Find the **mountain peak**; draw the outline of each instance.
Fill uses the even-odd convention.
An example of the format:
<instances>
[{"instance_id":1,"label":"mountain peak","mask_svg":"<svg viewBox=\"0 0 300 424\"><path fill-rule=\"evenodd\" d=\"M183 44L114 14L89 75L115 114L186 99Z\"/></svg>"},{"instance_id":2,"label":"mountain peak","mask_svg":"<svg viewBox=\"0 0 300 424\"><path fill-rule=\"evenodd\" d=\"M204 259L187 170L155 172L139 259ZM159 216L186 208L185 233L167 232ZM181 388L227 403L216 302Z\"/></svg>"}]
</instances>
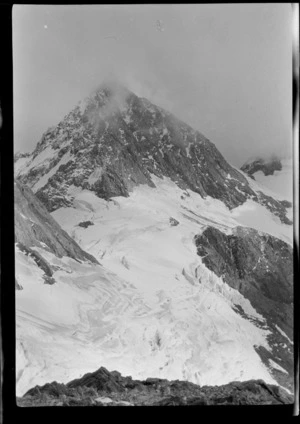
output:
<instances>
[{"instance_id":1,"label":"mountain peak","mask_svg":"<svg viewBox=\"0 0 300 424\"><path fill-rule=\"evenodd\" d=\"M101 91L105 91L112 94L120 91L123 92L130 93L130 90L122 83L115 77L111 76L106 78L105 78L94 91L97 92Z\"/></svg>"},{"instance_id":2,"label":"mountain peak","mask_svg":"<svg viewBox=\"0 0 300 424\"><path fill-rule=\"evenodd\" d=\"M135 186L142 184L154 187L153 176L161 178L168 177L182 189L190 189L203 197L210 196L223 202L231 209L242 204L248 199L263 203L285 222L290 223L285 217L285 209L281 204L254 191L243 174L229 165L216 147L200 133L171 114L147 100L137 96L112 77L104 81L82 102L73 109L56 127L47 131L32 154L17 173L24 183L29 185L50 211L73 203L72 187L79 187L93 191L98 197L106 199L117 196L128 196Z\"/></svg>"},{"instance_id":3,"label":"mountain peak","mask_svg":"<svg viewBox=\"0 0 300 424\"><path fill-rule=\"evenodd\" d=\"M80 101L78 105L82 114L97 110L101 111L104 117L108 117L112 115L116 112L122 111L127 108L127 99L131 96L135 95L129 90L118 80L112 77L107 78L92 91L85 99Z\"/></svg>"}]
</instances>

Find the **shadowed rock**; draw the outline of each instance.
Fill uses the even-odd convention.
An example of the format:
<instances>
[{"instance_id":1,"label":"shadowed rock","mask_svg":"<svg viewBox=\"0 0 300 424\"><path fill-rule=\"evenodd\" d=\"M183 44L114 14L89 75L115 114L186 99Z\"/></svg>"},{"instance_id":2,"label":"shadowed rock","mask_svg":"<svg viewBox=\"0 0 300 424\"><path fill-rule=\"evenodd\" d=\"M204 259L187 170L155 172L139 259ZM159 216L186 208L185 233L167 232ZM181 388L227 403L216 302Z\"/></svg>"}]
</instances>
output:
<instances>
[{"instance_id":1,"label":"shadowed rock","mask_svg":"<svg viewBox=\"0 0 300 424\"><path fill-rule=\"evenodd\" d=\"M293 391L293 347L290 340L293 336L293 252L291 246L279 239L268 234L262 233L250 228L236 227L230 236L213 227L207 227L202 234L195 237L198 255L202 257L203 263L212 271L234 289L238 290L265 319L268 326L272 331L268 338L272 351L268 354L259 347L257 351L276 379L284 386ZM270 358L284 369L279 371L271 367L269 362ZM247 317L242 309L235 305L235 311ZM282 329L286 336L282 335Z\"/></svg>"},{"instance_id":2,"label":"shadowed rock","mask_svg":"<svg viewBox=\"0 0 300 424\"><path fill-rule=\"evenodd\" d=\"M130 377L124 377L116 371L110 372L102 367L95 372L86 374L82 378L74 380L65 385L55 382L30 389L23 397L18 399L18 406L36 406L56 404L67 406L117 406L134 405L157 406L192 405L276 405L293 403L293 397L278 386L266 384L263 380L253 380L242 382L234 382L220 386L201 386L185 381L170 381L165 379L151 378L143 381L134 380Z\"/></svg>"},{"instance_id":3,"label":"shadowed rock","mask_svg":"<svg viewBox=\"0 0 300 424\"><path fill-rule=\"evenodd\" d=\"M52 217L44 206L33 193L31 189L16 181L14 186L15 204L15 240L21 249L27 249L27 253L31 255L38 265L51 278L52 272L44 259L38 252L33 251L32 247L39 247L50 251L59 257L67 256L76 260L87 261L94 263L98 263L96 259L91 255L82 250L78 245L59 225Z\"/></svg>"},{"instance_id":4,"label":"shadowed rock","mask_svg":"<svg viewBox=\"0 0 300 424\"><path fill-rule=\"evenodd\" d=\"M253 179L255 179L256 178L252 175L255 173L259 171L263 172L264 176L273 175L275 171L279 171L282 170L282 166L281 162L278 158L274 157L273 158L269 160L265 160L261 158L254 160L251 162L246 162L241 168L242 171L246 173Z\"/></svg>"}]
</instances>

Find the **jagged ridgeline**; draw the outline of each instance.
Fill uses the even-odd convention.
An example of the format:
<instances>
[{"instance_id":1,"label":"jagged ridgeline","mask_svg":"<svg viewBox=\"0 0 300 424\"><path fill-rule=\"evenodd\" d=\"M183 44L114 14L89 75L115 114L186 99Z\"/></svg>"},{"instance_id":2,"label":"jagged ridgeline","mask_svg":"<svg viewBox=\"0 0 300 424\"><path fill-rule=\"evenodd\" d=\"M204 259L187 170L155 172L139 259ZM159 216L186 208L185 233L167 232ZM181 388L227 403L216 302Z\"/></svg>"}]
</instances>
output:
<instances>
[{"instance_id":1,"label":"jagged ridgeline","mask_svg":"<svg viewBox=\"0 0 300 424\"><path fill-rule=\"evenodd\" d=\"M293 397L277 386L267 384L261 380L252 380L244 382L235 382L220 386L206 386L202 387L186 381L171 381L155 378L149 378L144 381L134 380L130 377L124 377L117 371L110 372L102 366L98 371L87 374L81 378L71 381L65 385L54 382L32 388L21 398L17 398L18 405L26 407L35 406L140 406L203 405L275 405L289 404L293 403Z\"/></svg>"},{"instance_id":2,"label":"jagged ridgeline","mask_svg":"<svg viewBox=\"0 0 300 424\"><path fill-rule=\"evenodd\" d=\"M151 176L168 177L183 189L191 189L204 197L209 196L222 201L231 209L244 203L247 199L251 199L265 206L285 223L292 224L286 216L286 204L251 188L246 178L237 170L228 164L212 142L197 131L178 119L173 115L143 98L137 96L119 84L103 84L99 89L78 105L56 126L47 130L31 155L16 155L15 162L16 175L23 183L27 184L51 212L62 206L72 205L72 188L79 187L93 191L100 197L106 199L116 196L128 196L130 191L137 185L144 184L155 187Z\"/></svg>"},{"instance_id":3,"label":"jagged ridgeline","mask_svg":"<svg viewBox=\"0 0 300 424\"><path fill-rule=\"evenodd\" d=\"M58 257L66 256L81 261L88 261L94 263L99 263L93 256L82 250L79 246L59 225L52 217L44 206L28 187L17 181L14 185L15 224L15 241L20 250L34 258L39 267L43 269L47 277L52 277L51 267L46 260L42 258L41 254L31 249L34 248L42 248L48 250Z\"/></svg>"}]
</instances>

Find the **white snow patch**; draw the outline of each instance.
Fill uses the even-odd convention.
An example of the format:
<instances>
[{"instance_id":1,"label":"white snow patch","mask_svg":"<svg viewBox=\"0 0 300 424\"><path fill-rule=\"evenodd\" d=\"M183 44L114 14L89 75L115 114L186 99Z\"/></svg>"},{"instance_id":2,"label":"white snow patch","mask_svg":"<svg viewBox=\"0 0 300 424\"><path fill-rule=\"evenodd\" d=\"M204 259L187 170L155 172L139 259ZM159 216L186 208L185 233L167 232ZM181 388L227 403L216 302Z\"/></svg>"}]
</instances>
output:
<instances>
[{"instance_id":1,"label":"white snow patch","mask_svg":"<svg viewBox=\"0 0 300 424\"><path fill-rule=\"evenodd\" d=\"M186 154L188 158L189 157L190 159L191 155L190 157L190 151L191 143L189 143L185 150L186 150Z\"/></svg>"},{"instance_id":2,"label":"white snow patch","mask_svg":"<svg viewBox=\"0 0 300 424\"><path fill-rule=\"evenodd\" d=\"M32 161L32 156L28 156L30 157L19 158L14 164L14 172L17 177L24 169L30 161L31 159Z\"/></svg>"},{"instance_id":3,"label":"white snow patch","mask_svg":"<svg viewBox=\"0 0 300 424\"><path fill-rule=\"evenodd\" d=\"M68 146L73 142L73 138L69 138L71 139L66 139L62 144L61 142L60 149L63 148L67 147Z\"/></svg>"},{"instance_id":4,"label":"white snow patch","mask_svg":"<svg viewBox=\"0 0 300 424\"><path fill-rule=\"evenodd\" d=\"M290 340L290 339L282 329L276 325L275 324L276 329L292 344L294 343Z\"/></svg>"},{"instance_id":5,"label":"white snow patch","mask_svg":"<svg viewBox=\"0 0 300 424\"><path fill-rule=\"evenodd\" d=\"M94 400L97 402L104 404L108 404L114 402L111 398L105 397L98 397Z\"/></svg>"},{"instance_id":6,"label":"white snow patch","mask_svg":"<svg viewBox=\"0 0 300 424\"><path fill-rule=\"evenodd\" d=\"M274 236L292 245L293 239L293 228L292 226L281 223L280 219L273 214L265 207L251 200L247 200L245 203L231 211L231 216L241 225L253 228L257 230Z\"/></svg>"},{"instance_id":7,"label":"white snow patch","mask_svg":"<svg viewBox=\"0 0 300 424\"><path fill-rule=\"evenodd\" d=\"M52 168L38 180L36 184L32 187L33 192L35 192L46 185L50 177L54 175L61 165L68 163L73 157L73 155L71 155L70 151L67 151L62 157L60 161Z\"/></svg>"},{"instance_id":8,"label":"white snow patch","mask_svg":"<svg viewBox=\"0 0 300 424\"><path fill-rule=\"evenodd\" d=\"M22 174L26 172L26 173L31 169L40 165L51 160L56 154L56 152L51 146L47 146L45 149L32 160L22 169Z\"/></svg>"},{"instance_id":9,"label":"white snow patch","mask_svg":"<svg viewBox=\"0 0 300 424\"><path fill-rule=\"evenodd\" d=\"M124 120L127 125L131 123L132 122L131 117L130 115L126 114L124 118L123 117Z\"/></svg>"},{"instance_id":10,"label":"white snow patch","mask_svg":"<svg viewBox=\"0 0 300 424\"><path fill-rule=\"evenodd\" d=\"M270 362L271 367L276 369L287 374L289 373L283 368L271 359L269 359L269 364Z\"/></svg>"},{"instance_id":11,"label":"white snow patch","mask_svg":"<svg viewBox=\"0 0 300 424\"><path fill-rule=\"evenodd\" d=\"M103 167L97 167L90 175L88 179L88 182L91 184L93 184L99 180L102 176L104 171Z\"/></svg>"}]
</instances>

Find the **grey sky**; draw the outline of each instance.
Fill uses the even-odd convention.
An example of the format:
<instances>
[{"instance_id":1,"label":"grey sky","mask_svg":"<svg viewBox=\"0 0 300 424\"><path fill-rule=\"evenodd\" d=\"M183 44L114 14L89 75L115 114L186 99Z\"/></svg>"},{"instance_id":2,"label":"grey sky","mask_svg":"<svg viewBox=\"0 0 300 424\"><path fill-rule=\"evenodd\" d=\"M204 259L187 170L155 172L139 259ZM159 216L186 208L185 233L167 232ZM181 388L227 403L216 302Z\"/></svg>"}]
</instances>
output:
<instances>
[{"instance_id":1,"label":"grey sky","mask_svg":"<svg viewBox=\"0 0 300 424\"><path fill-rule=\"evenodd\" d=\"M47 128L58 123L73 106L112 73L134 92L167 109L186 122L198 129L214 143L229 162L238 167L251 156L276 154L285 155L291 153L292 121L292 13L291 4L269 4L169 5L19 6L13 7L13 43L15 151L31 151Z\"/></svg>"}]
</instances>

